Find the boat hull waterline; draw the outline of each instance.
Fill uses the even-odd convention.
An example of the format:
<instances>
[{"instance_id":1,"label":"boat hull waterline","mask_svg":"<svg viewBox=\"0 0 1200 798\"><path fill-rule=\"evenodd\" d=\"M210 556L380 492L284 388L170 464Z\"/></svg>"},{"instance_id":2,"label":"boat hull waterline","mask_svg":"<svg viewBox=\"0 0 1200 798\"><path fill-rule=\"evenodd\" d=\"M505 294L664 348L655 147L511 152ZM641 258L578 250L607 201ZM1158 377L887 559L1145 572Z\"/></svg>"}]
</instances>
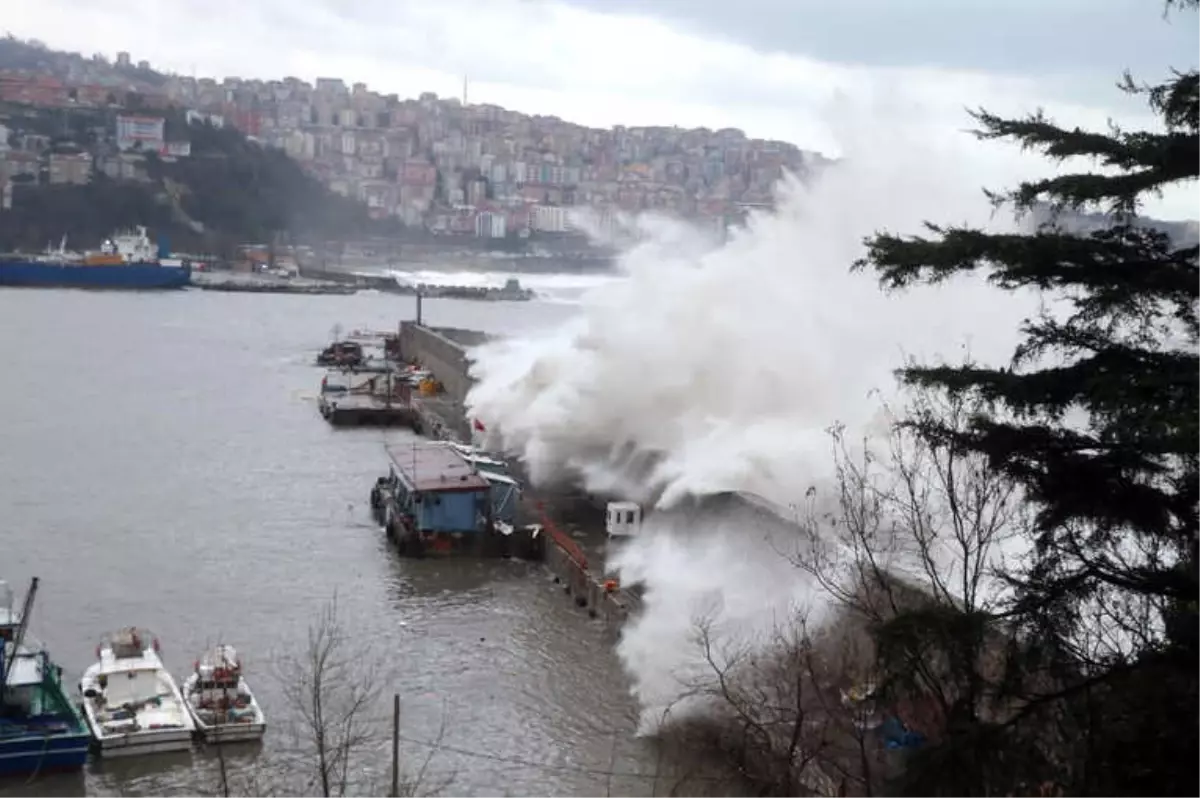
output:
<instances>
[{"instance_id":1,"label":"boat hull waterline","mask_svg":"<svg viewBox=\"0 0 1200 798\"><path fill-rule=\"evenodd\" d=\"M67 734L29 735L13 739L7 739L0 743L0 775L8 776L59 771L72 771L81 769L86 763L89 753L91 738L87 731Z\"/></svg>"},{"instance_id":2,"label":"boat hull waterline","mask_svg":"<svg viewBox=\"0 0 1200 798\"><path fill-rule=\"evenodd\" d=\"M130 756L146 754L178 752L190 751L192 747L194 732L190 729L175 729L167 731L155 729L118 735L104 734L102 730L98 730L89 717L87 721L92 733L93 748L104 757Z\"/></svg>"},{"instance_id":3,"label":"boat hull waterline","mask_svg":"<svg viewBox=\"0 0 1200 798\"><path fill-rule=\"evenodd\" d=\"M184 681L183 690L184 695L189 697L187 704L199 734L205 743L214 744L261 741L266 731L266 724L264 716L255 699L251 698L251 703L254 713L254 720L247 722L208 724L198 715L196 708L190 698L195 689L198 676L194 674Z\"/></svg>"},{"instance_id":4,"label":"boat hull waterline","mask_svg":"<svg viewBox=\"0 0 1200 798\"><path fill-rule=\"evenodd\" d=\"M137 264L87 265L44 263L28 261L0 261L0 286L15 287L78 288L121 290L164 290L185 288L190 282L190 266L165 266L153 263Z\"/></svg>"}]
</instances>

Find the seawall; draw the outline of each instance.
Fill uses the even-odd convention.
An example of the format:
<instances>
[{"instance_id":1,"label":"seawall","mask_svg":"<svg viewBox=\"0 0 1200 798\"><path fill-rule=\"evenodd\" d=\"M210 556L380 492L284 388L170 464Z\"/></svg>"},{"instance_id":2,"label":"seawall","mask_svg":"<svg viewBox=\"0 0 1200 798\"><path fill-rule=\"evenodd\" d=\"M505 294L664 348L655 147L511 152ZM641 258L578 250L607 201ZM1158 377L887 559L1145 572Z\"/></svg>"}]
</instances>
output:
<instances>
[{"instance_id":1,"label":"seawall","mask_svg":"<svg viewBox=\"0 0 1200 798\"><path fill-rule=\"evenodd\" d=\"M416 360L431 371L444 387L445 398L461 406L464 401L473 381L469 374L470 361L466 349L487 341L489 336L479 332L449 328L433 328L406 321L400 325L400 351L403 358Z\"/></svg>"},{"instance_id":2,"label":"seawall","mask_svg":"<svg viewBox=\"0 0 1200 798\"><path fill-rule=\"evenodd\" d=\"M574 493L532 489L525 484L518 523L541 525L546 536L545 561L548 569L570 598L590 615L620 622L638 605L636 597L615 587L603 575L603 556L606 536L603 527L603 510ZM471 362L467 349L490 340L488 334L462 329L432 328L408 321L400 324L400 354L403 359L420 363L442 384L445 393L437 397L416 397L414 403L421 419L421 431L432 438L449 438L464 442L471 441L471 425L466 416L464 402L473 382L469 372ZM512 463L512 472L523 484L528 482L523 463Z\"/></svg>"}]
</instances>

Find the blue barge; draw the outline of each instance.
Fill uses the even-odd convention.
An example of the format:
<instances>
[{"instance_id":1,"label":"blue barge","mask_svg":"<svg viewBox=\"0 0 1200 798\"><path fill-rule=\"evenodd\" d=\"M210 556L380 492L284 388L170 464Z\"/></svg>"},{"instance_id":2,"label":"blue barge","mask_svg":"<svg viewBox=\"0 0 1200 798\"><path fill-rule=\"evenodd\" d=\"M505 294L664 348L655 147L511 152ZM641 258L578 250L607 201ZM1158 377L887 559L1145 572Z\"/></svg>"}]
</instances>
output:
<instances>
[{"instance_id":1,"label":"blue barge","mask_svg":"<svg viewBox=\"0 0 1200 798\"><path fill-rule=\"evenodd\" d=\"M37 586L34 578L22 609L18 614L13 607L13 593L6 583L0 581L0 775L29 775L51 771L78 770L87 762L91 735L62 686L62 669L53 662L46 651L25 634Z\"/></svg>"},{"instance_id":2,"label":"blue barge","mask_svg":"<svg viewBox=\"0 0 1200 798\"><path fill-rule=\"evenodd\" d=\"M379 478L371 493L371 503L375 517L402 554L416 557L441 554L507 555L515 553L533 534L528 530L516 530L520 484L504 472L503 462L471 453L468 448L442 442L415 442L385 447L391 463L387 476Z\"/></svg>"}]
</instances>

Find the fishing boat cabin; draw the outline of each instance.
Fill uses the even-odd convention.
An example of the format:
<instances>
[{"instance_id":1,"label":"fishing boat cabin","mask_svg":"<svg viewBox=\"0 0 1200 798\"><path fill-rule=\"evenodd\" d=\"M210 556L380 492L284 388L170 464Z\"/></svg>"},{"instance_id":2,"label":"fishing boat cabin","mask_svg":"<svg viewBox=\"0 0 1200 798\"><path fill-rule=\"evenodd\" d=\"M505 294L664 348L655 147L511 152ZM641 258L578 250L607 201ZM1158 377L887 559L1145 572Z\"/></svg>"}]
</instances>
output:
<instances>
[{"instance_id":1,"label":"fishing boat cabin","mask_svg":"<svg viewBox=\"0 0 1200 798\"><path fill-rule=\"evenodd\" d=\"M496 553L505 546L498 539L510 537L519 489L515 480L494 472L486 474L454 448L430 442L388 446L387 451L391 464L388 475L380 479L371 497L378 519L403 553L415 556L438 553Z\"/></svg>"},{"instance_id":2,"label":"fishing boat cabin","mask_svg":"<svg viewBox=\"0 0 1200 798\"><path fill-rule=\"evenodd\" d=\"M207 725L252 722L256 716L251 694L242 679L242 666L235 649L228 645L220 645L207 652L194 664L196 677L193 688L188 697L195 708L198 720Z\"/></svg>"}]
</instances>

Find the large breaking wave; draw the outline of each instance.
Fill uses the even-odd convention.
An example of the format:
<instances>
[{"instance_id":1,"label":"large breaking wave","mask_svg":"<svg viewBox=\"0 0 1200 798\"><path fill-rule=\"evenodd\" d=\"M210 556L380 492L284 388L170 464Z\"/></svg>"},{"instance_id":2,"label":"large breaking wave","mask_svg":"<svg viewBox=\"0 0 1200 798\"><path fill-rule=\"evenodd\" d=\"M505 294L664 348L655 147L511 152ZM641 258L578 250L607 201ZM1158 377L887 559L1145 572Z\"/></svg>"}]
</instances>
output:
<instances>
[{"instance_id":1,"label":"large breaking wave","mask_svg":"<svg viewBox=\"0 0 1200 798\"><path fill-rule=\"evenodd\" d=\"M993 228L1013 226L1012 218L998 218L980 187L1011 184L1014 175L980 169L962 155L982 149L965 135L922 146L903 145L902 133L872 124L846 142L845 159L806 180L789 177L779 184L776 211L757 215L722 247L692 246L678 225L647 226L647 240L627 253L621 264L626 278L589 291L578 315L560 328L533 337L490 344L475 352L477 383L467 402L486 424L491 443L525 459L534 482L569 478L596 492L621 496L664 510L694 496L744 490L786 507L832 476L829 425L844 423L854 441L881 429L881 399L896 391L893 373L904 357L961 360L966 350L981 361L1000 362L1011 352L1020 320L1036 310L1032 296L1007 297L972 277L896 295L881 293L874 276L849 269L864 252L863 239L878 230L919 234L924 220ZM697 653L691 637L697 612L748 638L774 625L777 614L800 603L821 604L810 585L746 519L692 510L654 518L615 563L625 581L641 581L646 587L644 612L623 634L619 652L641 703L646 730L681 693L680 675L695 665Z\"/></svg>"}]
</instances>

